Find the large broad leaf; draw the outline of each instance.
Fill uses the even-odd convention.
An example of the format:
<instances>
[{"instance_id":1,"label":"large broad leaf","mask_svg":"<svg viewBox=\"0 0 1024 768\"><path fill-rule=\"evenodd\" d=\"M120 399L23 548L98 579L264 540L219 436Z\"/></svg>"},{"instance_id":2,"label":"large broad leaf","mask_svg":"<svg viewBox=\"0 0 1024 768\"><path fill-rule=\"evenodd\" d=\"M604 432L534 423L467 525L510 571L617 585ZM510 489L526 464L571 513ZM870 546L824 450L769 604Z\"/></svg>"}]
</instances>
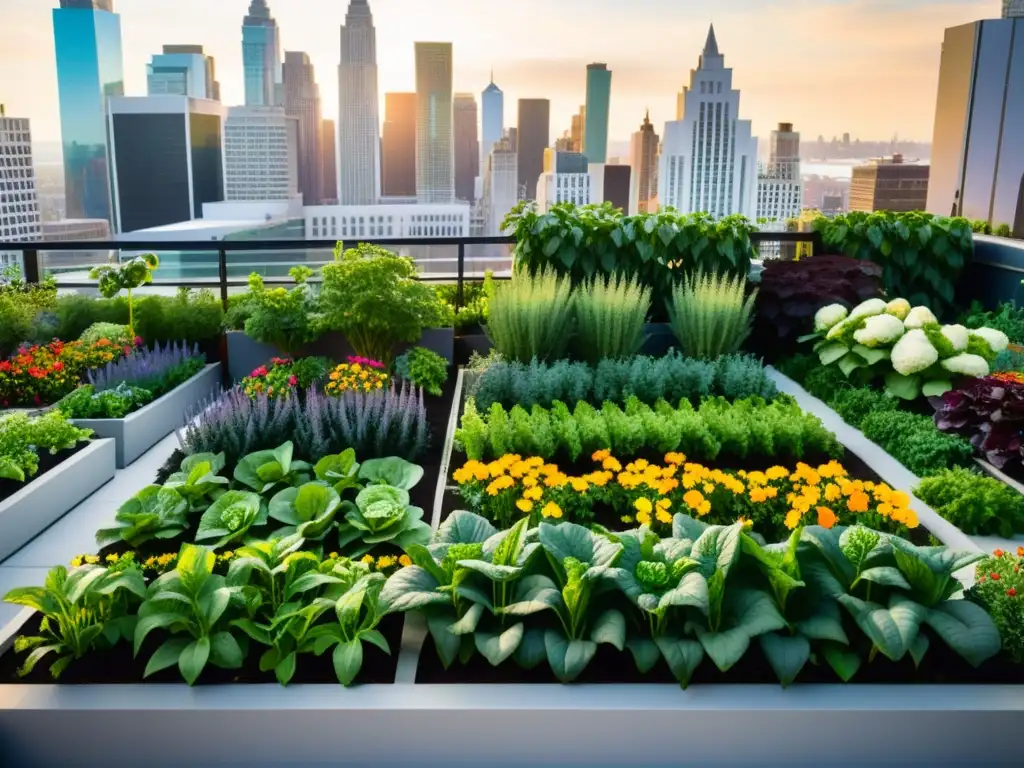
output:
<instances>
[{"instance_id":1,"label":"large broad leaf","mask_svg":"<svg viewBox=\"0 0 1024 768\"><path fill-rule=\"evenodd\" d=\"M525 669L533 669L546 659L546 649L544 640L545 630L535 627L525 631L521 640L513 656L514 661L521 667Z\"/></svg>"},{"instance_id":2,"label":"large broad leaf","mask_svg":"<svg viewBox=\"0 0 1024 768\"><path fill-rule=\"evenodd\" d=\"M593 623L591 633L591 640L597 644L606 643L611 645L621 652L624 648L626 637L626 624L625 619L621 612L614 609L610 609L601 614Z\"/></svg>"},{"instance_id":3,"label":"large broad leaf","mask_svg":"<svg viewBox=\"0 0 1024 768\"><path fill-rule=\"evenodd\" d=\"M661 636L654 639L655 644L668 665L673 674L684 688L688 685L693 673L704 658L704 649L699 642L689 639L667 636Z\"/></svg>"},{"instance_id":4,"label":"large broad leaf","mask_svg":"<svg viewBox=\"0 0 1024 768\"><path fill-rule=\"evenodd\" d=\"M438 590L440 585L437 579L428 571L417 566L409 566L401 569L387 579L379 598L387 607L388 613L421 609L426 606L450 603L452 598Z\"/></svg>"},{"instance_id":5,"label":"large broad leaf","mask_svg":"<svg viewBox=\"0 0 1024 768\"><path fill-rule=\"evenodd\" d=\"M448 631L455 635L471 634L475 631L484 612L484 606L475 603L471 605L462 618L448 626Z\"/></svg>"},{"instance_id":6,"label":"large broad leaf","mask_svg":"<svg viewBox=\"0 0 1024 768\"><path fill-rule=\"evenodd\" d=\"M484 552L485 558L497 565L506 566L523 566L537 548L536 543L527 551L529 519L524 517L508 530L497 533L484 542Z\"/></svg>"},{"instance_id":7,"label":"large broad leaf","mask_svg":"<svg viewBox=\"0 0 1024 768\"><path fill-rule=\"evenodd\" d=\"M759 640L761 647L780 682L784 687L789 685L797 676L809 659L811 650L809 641L804 636L785 636L772 632L760 636Z\"/></svg>"},{"instance_id":8,"label":"large broad leaf","mask_svg":"<svg viewBox=\"0 0 1024 768\"><path fill-rule=\"evenodd\" d=\"M403 489L409 490L416 486L423 477L424 471L422 467L397 457L384 458L367 460L361 464L358 475L360 479L373 483L384 484Z\"/></svg>"},{"instance_id":9,"label":"large broad leaf","mask_svg":"<svg viewBox=\"0 0 1024 768\"><path fill-rule=\"evenodd\" d=\"M252 526L263 524L266 520L266 510L257 494L249 492L227 491L202 514L196 533L196 540L200 541L217 538L212 547L221 547L229 541L240 539Z\"/></svg>"},{"instance_id":10,"label":"large broad leaf","mask_svg":"<svg viewBox=\"0 0 1024 768\"><path fill-rule=\"evenodd\" d=\"M572 557L593 567L600 566L612 566L622 550L622 545L611 541L605 537L593 533L585 527L571 523L564 523L557 525L541 523L539 527L539 536L542 547L559 565L568 557Z\"/></svg>"},{"instance_id":11,"label":"large broad leaf","mask_svg":"<svg viewBox=\"0 0 1024 768\"><path fill-rule=\"evenodd\" d=\"M329 483L339 491L356 485L354 475L358 470L359 465L356 461L356 454L353 448L347 448L339 454L329 455L321 458L314 467L314 474L317 479Z\"/></svg>"},{"instance_id":12,"label":"large broad leaf","mask_svg":"<svg viewBox=\"0 0 1024 768\"><path fill-rule=\"evenodd\" d=\"M463 510L455 510L441 524L434 537L435 542L441 544L472 543L483 543L497 532L493 525L483 517Z\"/></svg>"},{"instance_id":13,"label":"large broad leaf","mask_svg":"<svg viewBox=\"0 0 1024 768\"><path fill-rule=\"evenodd\" d=\"M709 613L709 596L707 580L701 573L692 571L685 574L677 587L662 595L658 602L658 609L663 611L672 606L687 606L695 608L705 615Z\"/></svg>"},{"instance_id":14,"label":"large broad leaf","mask_svg":"<svg viewBox=\"0 0 1024 768\"><path fill-rule=\"evenodd\" d=\"M701 645L722 673L729 670L743 655L749 647L750 638L742 628L737 627L721 632L709 632L697 626L696 632Z\"/></svg>"},{"instance_id":15,"label":"large broad leaf","mask_svg":"<svg viewBox=\"0 0 1024 768\"><path fill-rule=\"evenodd\" d=\"M234 475L235 480L259 493L265 492L278 483L284 480L291 468L293 449L292 442L286 442L277 449L258 451L243 457L235 468Z\"/></svg>"},{"instance_id":16,"label":"large broad leaf","mask_svg":"<svg viewBox=\"0 0 1024 768\"><path fill-rule=\"evenodd\" d=\"M654 640L647 638L631 638L626 641L626 646L632 655L638 671L641 674L645 674L654 668L661 656L661 652L657 644Z\"/></svg>"},{"instance_id":17,"label":"large broad leaf","mask_svg":"<svg viewBox=\"0 0 1024 768\"><path fill-rule=\"evenodd\" d=\"M822 365L830 365L844 358L849 352L849 348L844 344L837 342L832 342L821 347L818 352L819 359Z\"/></svg>"},{"instance_id":18,"label":"large broad leaf","mask_svg":"<svg viewBox=\"0 0 1024 768\"><path fill-rule=\"evenodd\" d=\"M481 574L491 581L498 583L503 583L515 580L522 572L522 568L504 565L496 565L492 563L481 560L459 560L459 567L468 569Z\"/></svg>"},{"instance_id":19,"label":"large broad leaf","mask_svg":"<svg viewBox=\"0 0 1024 768\"><path fill-rule=\"evenodd\" d=\"M500 633L496 633L477 631L474 635L474 639L477 650L494 666L498 666L510 657L516 650L523 637L524 627L521 621Z\"/></svg>"},{"instance_id":20,"label":"large broad leaf","mask_svg":"<svg viewBox=\"0 0 1024 768\"><path fill-rule=\"evenodd\" d=\"M850 595L844 595L838 598L839 603L847 609L859 627L868 637L884 656L894 661L900 660L906 653L918 633L920 624L924 619L927 611L924 607L898 594L892 594L888 609L876 603L863 601Z\"/></svg>"},{"instance_id":21,"label":"large broad leaf","mask_svg":"<svg viewBox=\"0 0 1024 768\"><path fill-rule=\"evenodd\" d=\"M861 657L855 652L838 643L826 642L822 647L823 654L827 662L843 682L849 682L858 670L862 662Z\"/></svg>"},{"instance_id":22,"label":"large broad leaf","mask_svg":"<svg viewBox=\"0 0 1024 768\"><path fill-rule=\"evenodd\" d=\"M678 539L688 539L695 542L704 532L710 525L685 514L678 513L673 516L672 531L672 537Z\"/></svg>"},{"instance_id":23,"label":"large broad leaf","mask_svg":"<svg viewBox=\"0 0 1024 768\"><path fill-rule=\"evenodd\" d=\"M212 573L216 558L215 554L210 550L204 547L185 543L180 550L175 571L184 588L193 595L197 595L203 585Z\"/></svg>"},{"instance_id":24,"label":"large broad leaf","mask_svg":"<svg viewBox=\"0 0 1024 768\"><path fill-rule=\"evenodd\" d=\"M435 560L433 556L425 546L420 544L415 544L406 548L406 552L413 564L428 571L437 580L439 584L447 584L449 578L447 574Z\"/></svg>"},{"instance_id":25,"label":"large broad leaf","mask_svg":"<svg viewBox=\"0 0 1024 768\"><path fill-rule=\"evenodd\" d=\"M953 389L952 381L945 379L934 379L926 382L922 388L922 395L926 397L935 397L940 396Z\"/></svg>"},{"instance_id":26,"label":"large broad leaf","mask_svg":"<svg viewBox=\"0 0 1024 768\"><path fill-rule=\"evenodd\" d=\"M921 394L921 381L920 376L915 375L905 376L894 371L890 371L886 376L885 380L886 384L886 390L891 394L904 400L911 401L917 399Z\"/></svg>"},{"instance_id":27,"label":"large broad leaf","mask_svg":"<svg viewBox=\"0 0 1024 768\"><path fill-rule=\"evenodd\" d=\"M850 354L841 358L838 363L838 367L845 376L849 377L854 371L867 365L868 364L857 355Z\"/></svg>"},{"instance_id":28,"label":"large broad leaf","mask_svg":"<svg viewBox=\"0 0 1024 768\"><path fill-rule=\"evenodd\" d=\"M596 652L597 644L587 640L569 640L560 631L548 629L545 633L545 647L548 660L552 670L558 680L564 683L571 682L582 673L593 657Z\"/></svg>"},{"instance_id":29,"label":"large broad leaf","mask_svg":"<svg viewBox=\"0 0 1024 768\"><path fill-rule=\"evenodd\" d=\"M455 615L451 612L446 611L427 615L427 625L443 667L447 669L457 658L462 642L462 636L452 634L449 630Z\"/></svg>"},{"instance_id":30,"label":"large broad leaf","mask_svg":"<svg viewBox=\"0 0 1024 768\"><path fill-rule=\"evenodd\" d=\"M742 524L738 523L728 526L709 526L694 543L690 556L701 562L704 575L708 576L715 571L720 571L725 577L741 552L740 536L742 532Z\"/></svg>"},{"instance_id":31,"label":"large broad leaf","mask_svg":"<svg viewBox=\"0 0 1024 768\"><path fill-rule=\"evenodd\" d=\"M143 674L144 678L177 664L182 652L193 640L189 637L171 637L158 648L149 659Z\"/></svg>"},{"instance_id":32,"label":"large broad leaf","mask_svg":"<svg viewBox=\"0 0 1024 768\"><path fill-rule=\"evenodd\" d=\"M881 585L898 588L910 591L911 587L898 569L890 566L878 566L869 568L860 573L858 580L866 580Z\"/></svg>"},{"instance_id":33,"label":"large broad leaf","mask_svg":"<svg viewBox=\"0 0 1024 768\"><path fill-rule=\"evenodd\" d=\"M533 614L546 609L558 609L564 604L561 592L549 577L542 575L530 575L517 582L512 602L504 608L504 613L520 616Z\"/></svg>"},{"instance_id":34,"label":"large broad leaf","mask_svg":"<svg viewBox=\"0 0 1024 768\"><path fill-rule=\"evenodd\" d=\"M868 365L872 365L890 357L890 350L871 348L861 344L856 344L851 350L864 360Z\"/></svg>"},{"instance_id":35,"label":"large broad leaf","mask_svg":"<svg viewBox=\"0 0 1024 768\"><path fill-rule=\"evenodd\" d=\"M350 641L339 643L335 648L332 659L337 678L342 685L347 686L351 685L361 669L363 658L362 641L357 638Z\"/></svg>"},{"instance_id":36,"label":"large broad leaf","mask_svg":"<svg viewBox=\"0 0 1024 768\"><path fill-rule=\"evenodd\" d=\"M210 655L211 645L209 637L204 636L188 644L179 654L178 665L182 676L189 685L193 685L205 667Z\"/></svg>"},{"instance_id":37,"label":"large broad leaf","mask_svg":"<svg viewBox=\"0 0 1024 768\"><path fill-rule=\"evenodd\" d=\"M244 655L241 646L231 633L227 631L221 631L211 636L210 662L218 667L226 669L237 669L241 667L244 659Z\"/></svg>"},{"instance_id":38,"label":"large broad leaf","mask_svg":"<svg viewBox=\"0 0 1024 768\"><path fill-rule=\"evenodd\" d=\"M843 627L840 606L832 600L822 600L817 603L815 613L808 618L796 623L795 627L800 634L812 640L832 641L846 645L850 642Z\"/></svg>"},{"instance_id":39,"label":"large broad leaf","mask_svg":"<svg viewBox=\"0 0 1024 768\"><path fill-rule=\"evenodd\" d=\"M750 639L765 633L780 630L787 627L787 623L769 595L763 591L751 589L740 589L732 592L729 597L730 609L734 618L734 625L744 631Z\"/></svg>"},{"instance_id":40,"label":"large broad leaf","mask_svg":"<svg viewBox=\"0 0 1024 768\"><path fill-rule=\"evenodd\" d=\"M322 538L332 526L341 502L338 493L333 488L317 482L311 482L298 487L287 488L276 494L269 503L269 516L289 525L297 526L297 533L306 539L315 540Z\"/></svg>"},{"instance_id":41,"label":"large broad leaf","mask_svg":"<svg viewBox=\"0 0 1024 768\"><path fill-rule=\"evenodd\" d=\"M981 607L965 600L946 600L927 612L924 620L943 640L952 649L971 664L976 667L1000 651L1001 643L999 632L988 613Z\"/></svg>"}]
</instances>

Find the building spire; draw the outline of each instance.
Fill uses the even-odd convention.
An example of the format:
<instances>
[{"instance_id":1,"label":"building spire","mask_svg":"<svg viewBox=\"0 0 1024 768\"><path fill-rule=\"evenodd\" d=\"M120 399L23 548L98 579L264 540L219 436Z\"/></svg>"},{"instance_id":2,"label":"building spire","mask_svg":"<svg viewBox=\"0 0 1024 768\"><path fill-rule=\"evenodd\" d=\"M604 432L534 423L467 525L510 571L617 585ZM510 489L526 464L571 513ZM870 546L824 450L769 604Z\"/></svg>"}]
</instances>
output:
<instances>
[{"instance_id":1,"label":"building spire","mask_svg":"<svg viewBox=\"0 0 1024 768\"><path fill-rule=\"evenodd\" d=\"M494 83L493 67L491 67L490 74L490 84L493 85Z\"/></svg>"},{"instance_id":2,"label":"building spire","mask_svg":"<svg viewBox=\"0 0 1024 768\"><path fill-rule=\"evenodd\" d=\"M713 24L713 22L710 26L703 52L703 56L718 56L720 55Z\"/></svg>"}]
</instances>

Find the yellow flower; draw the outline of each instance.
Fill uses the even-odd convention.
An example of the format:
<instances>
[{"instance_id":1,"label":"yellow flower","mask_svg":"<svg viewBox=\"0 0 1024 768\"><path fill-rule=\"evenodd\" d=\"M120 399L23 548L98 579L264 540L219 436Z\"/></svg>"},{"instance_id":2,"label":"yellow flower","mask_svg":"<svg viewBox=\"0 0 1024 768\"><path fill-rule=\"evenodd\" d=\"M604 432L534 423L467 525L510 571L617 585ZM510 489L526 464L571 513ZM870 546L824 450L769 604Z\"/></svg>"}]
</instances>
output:
<instances>
[{"instance_id":1,"label":"yellow flower","mask_svg":"<svg viewBox=\"0 0 1024 768\"><path fill-rule=\"evenodd\" d=\"M541 500L540 499L543 493L542 490L538 487L529 487L523 494L523 498L533 501Z\"/></svg>"},{"instance_id":2,"label":"yellow flower","mask_svg":"<svg viewBox=\"0 0 1024 768\"><path fill-rule=\"evenodd\" d=\"M381 556L376 563L376 570L383 570L391 567L395 565L398 560L393 556Z\"/></svg>"},{"instance_id":3,"label":"yellow flower","mask_svg":"<svg viewBox=\"0 0 1024 768\"><path fill-rule=\"evenodd\" d=\"M642 511L637 513L636 518L636 522L642 525L650 525L651 520L651 516L649 512L644 512Z\"/></svg>"},{"instance_id":4,"label":"yellow flower","mask_svg":"<svg viewBox=\"0 0 1024 768\"><path fill-rule=\"evenodd\" d=\"M553 502L549 501L543 508L541 512L543 517L550 517L556 519L562 519L563 513L560 507Z\"/></svg>"},{"instance_id":5,"label":"yellow flower","mask_svg":"<svg viewBox=\"0 0 1024 768\"><path fill-rule=\"evenodd\" d=\"M667 511L663 509L659 509L656 513L656 517L657 521L664 524L668 524L672 522L672 515Z\"/></svg>"},{"instance_id":6,"label":"yellow flower","mask_svg":"<svg viewBox=\"0 0 1024 768\"><path fill-rule=\"evenodd\" d=\"M95 555L87 555L84 559L85 563L90 564L98 564L99 560L99 557Z\"/></svg>"},{"instance_id":7,"label":"yellow flower","mask_svg":"<svg viewBox=\"0 0 1024 768\"><path fill-rule=\"evenodd\" d=\"M524 487L529 488L534 488L537 484L537 478L531 475L528 475L522 479L522 483Z\"/></svg>"},{"instance_id":8,"label":"yellow flower","mask_svg":"<svg viewBox=\"0 0 1024 768\"><path fill-rule=\"evenodd\" d=\"M606 460L610 455L610 451L607 449L601 449L593 453L591 457L593 461L598 462Z\"/></svg>"},{"instance_id":9,"label":"yellow flower","mask_svg":"<svg viewBox=\"0 0 1024 768\"><path fill-rule=\"evenodd\" d=\"M110 554L105 557L106 562L111 563L116 563L119 559L119 554Z\"/></svg>"},{"instance_id":10,"label":"yellow flower","mask_svg":"<svg viewBox=\"0 0 1024 768\"><path fill-rule=\"evenodd\" d=\"M702 517L708 514L711 510L711 505L709 501L705 500L700 505L697 509L698 516Z\"/></svg>"},{"instance_id":11,"label":"yellow flower","mask_svg":"<svg viewBox=\"0 0 1024 768\"><path fill-rule=\"evenodd\" d=\"M666 510L671 507L672 501L666 498L662 498L657 501L655 506L660 510Z\"/></svg>"},{"instance_id":12,"label":"yellow flower","mask_svg":"<svg viewBox=\"0 0 1024 768\"><path fill-rule=\"evenodd\" d=\"M83 560L81 556L73 558L70 564L71 564L72 568L78 568L83 564Z\"/></svg>"},{"instance_id":13,"label":"yellow flower","mask_svg":"<svg viewBox=\"0 0 1024 768\"><path fill-rule=\"evenodd\" d=\"M328 556L329 559L338 559L339 555L337 552L330 552Z\"/></svg>"},{"instance_id":14,"label":"yellow flower","mask_svg":"<svg viewBox=\"0 0 1024 768\"><path fill-rule=\"evenodd\" d=\"M709 495L715 492L715 488L714 484L709 483L705 483L703 486L704 493Z\"/></svg>"},{"instance_id":15,"label":"yellow flower","mask_svg":"<svg viewBox=\"0 0 1024 768\"><path fill-rule=\"evenodd\" d=\"M781 479L789 476L789 472L784 467L778 466L774 466L765 471L765 476L769 481Z\"/></svg>"},{"instance_id":16,"label":"yellow flower","mask_svg":"<svg viewBox=\"0 0 1024 768\"><path fill-rule=\"evenodd\" d=\"M800 523L803 513L799 510L795 509L791 509L787 514L784 521L787 528L791 530L795 529Z\"/></svg>"},{"instance_id":17,"label":"yellow flower","mask_svg":"<svg viewBox=\"0 0 1024 768\"><path fill-rule=\"evenodd\" d=\"M529 500L525 498L522 498L518 500L517 499L516 504L517 508L523 512L528 513L532 511L533 507L533 503Z\"/></svg>"},{"instance_id":18,"label":"yellow flower","mask_svg":"<svg viewBox=\"0 0 1024 768\"><path fill-rule=\"evenodd\" d=\"M683 454L678 452L669 452L664 457L665 464L678 465L685 463L687 457Z\"/></svg>"},{"instance_id":19,"label":"yellow flower","mask_svg":"<svg viewBox=\"0 0 1024 768\"><path fill-rule=\"evenodd\" d=\"M361 558L360 562L370 565L374 564L374 559L372 555L366 554Z\"/></svg>"},{"instance_id":20,"label":"yellow flower","mask_svg":"<svg viewBox=\"0 0 1024 768\"><path fill-rule=\"evenodd\" d=\"M634 507L641 513L649 516L653 508L652 502L646 498L641 497L634 502Z\"/></svg>"},{"instance_id":21,"label":"yellow flower","mask_svg":"<svg viewBox=\"0 0 1024 768\"><path fill-rule=\"evenodd\" d=\"M620 462L613 457L606 457L602 463L602 469L614 472L619 472L622 468Z\"/></svg>"},{"instance_id":22,"label":"yellow flower","mask_svg":"<svg viewBox=\"0 0 1024 768\"><path fill-rule=\"evenodd\" d=\"M704 500L703 496L699 491L693 490L689 490L683 497L683 502L693 509L698 509Z\"/></svg>"},{"instance_id":23,"label":"yellow flower","mask_svg":"<svg viewBox=\"0 0 1024 768\"><path fill-rule=\"evenodd\" d=\"M587 491L589 486L587 482L581 478L571 478L570 483L574 491L578 493L583 493Z\"/></svg>"},{"instance_id":24,"label":"yellow flower","mask_svg":"<svg viewBox=\"0 0 1024 768\"><path fill-rule=\"evenodd\" d=\"M408 567L412 565L411 558L407 555L404 554L399 557L399 564L403 567Z\"/></svg>"},{"instance_id":25,"label":"yellow flower","mask_svg":"<svg viewBox=\"0 0 1024 768\"><path fill-rule=\"evenodd\" d=\"M910 500L908 494L901 491L892 491L889 499L889 503L896 507L904 508L909 506Z\"/></svg>"},{"instance_id":26,"label":"yellow flower","mask_svg":"<svg viewBox=\"0 0 1024 768\"><path fill-rule=\"evenodd\" d=\"M839 486L834 483L828 483L825 487L824 497L827 501L832 502L840 498L842 494Z\"/></svg>"}]
</instances>

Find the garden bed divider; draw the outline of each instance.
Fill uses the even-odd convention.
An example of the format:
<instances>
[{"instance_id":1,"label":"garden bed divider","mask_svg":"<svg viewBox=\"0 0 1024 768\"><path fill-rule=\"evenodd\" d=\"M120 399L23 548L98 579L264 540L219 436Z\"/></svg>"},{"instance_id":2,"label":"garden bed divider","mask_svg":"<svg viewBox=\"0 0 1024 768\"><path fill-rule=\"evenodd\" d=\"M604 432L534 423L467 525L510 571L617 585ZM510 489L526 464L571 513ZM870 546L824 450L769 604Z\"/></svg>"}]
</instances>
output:
<instances>
[{"instance_id":1,"label":"garden bed divider","mask_svg":"<svg viewBox=\"0 0 1024 768\"><path fill-rule=\"evenodd\" d=\"M77 427L92 429L97 437L113 438L116 442L116 467L123 470L162 439L176 430L185 422L187 414L197 406L215 396L221 385L221 363L213 363L174 389L140 409L120 419L72 419Z\"/></svg>"},{"instance_id":2,"label":"garden bed divider","mask_svg":"<svg viewBox=\"0 0 1024 768\"><path fill-rule=\"evenodd\" d=\"M35 477L10 497L0 502L0 561L4 560L30 541L115 476L115 443L109 439L95 439L82 449L48 471Z\"/></svg>"}]
</instances>

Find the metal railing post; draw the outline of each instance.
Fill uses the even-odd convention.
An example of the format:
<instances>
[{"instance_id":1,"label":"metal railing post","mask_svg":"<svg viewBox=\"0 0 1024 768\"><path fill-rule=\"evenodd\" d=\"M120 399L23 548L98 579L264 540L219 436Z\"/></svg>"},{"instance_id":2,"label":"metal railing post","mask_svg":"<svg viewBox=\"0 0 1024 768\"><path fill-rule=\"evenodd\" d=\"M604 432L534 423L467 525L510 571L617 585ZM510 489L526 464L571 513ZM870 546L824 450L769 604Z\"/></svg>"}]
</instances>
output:
<instances>
[{"instance_id":1,"label":"metal railing post","mask_svg":"<svg viewBox=\"0 0 1024 768\"><path fill-rule=\"evenodd\" d=\"M457 249L458 254L457 265L457 283L455 309L457 311L462 308L464 299L464 283L465 261L465 243L459 242Z\"/></svg>"},{"instance_id":2,"label":"metal railing post","mask_svg":"<svg viewBox=\"0 0 1024 768\"><path fill-rule=\"evenodd\" d=\"M22 251L22 267L23 277L26 283L31 284L39 284L41 275L39 251L34 249L27 249Z\"/></svg>"},{"instance_id":3,"label":"metal railing post","mask_svg":"<svg viewBox=\"0 0 1024 768\"><path fill-rule=\"evenodd\" d=\"M223 309L226 313L229 304L228 289L228 280L226 250L223 247L218 250L218 266L220 293Z\"/></svg>"}]
</instances>

